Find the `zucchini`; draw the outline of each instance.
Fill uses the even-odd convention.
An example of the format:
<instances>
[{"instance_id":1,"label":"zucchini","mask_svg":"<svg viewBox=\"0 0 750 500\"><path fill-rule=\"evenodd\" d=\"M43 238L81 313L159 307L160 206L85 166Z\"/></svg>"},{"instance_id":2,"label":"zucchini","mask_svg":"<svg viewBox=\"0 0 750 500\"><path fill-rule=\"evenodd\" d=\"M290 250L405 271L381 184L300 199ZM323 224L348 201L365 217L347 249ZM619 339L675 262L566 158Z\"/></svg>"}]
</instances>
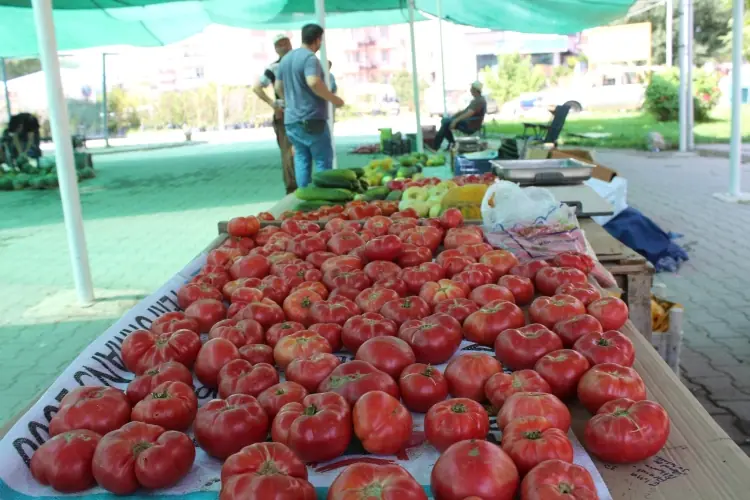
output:
<instances>
[{"instance_id":1,"label":"zucchini","mask_svg":"<svg viewBox=\"0 0 750 500\"><path fill-rule=\"evenodd\" d=\"M355 168L350 168L349 170L353 171L356 175L359 178L364 176L365 174L365 170L366 169L357 167Z\"/></svg>"},{"instance_id":2,"label":"zucchini","mask_svg":"<svg viewBox=\"0 0 750 500\"><path fill-rule=\"evenodd\" d=\"M350 190L338 188L326 188L311 186L299 188L295 191L295 195L298 199L306 201L322 200L335 201L351 201L354 197L354 193Z\"/></svg>"},{"instance_id":3,"label":"zucchini","mask_svg":"<svg viewBox=\"0 0 750 500\"><path fill-rule=\"evenodd\" d=\"M382 200L386 199L390 191L387 187L383 186L375 187L368 189L364 195L363 199L367 201Z\"/></svg>"},{"instance_id":4,"label":"zucchini","mask_svg":"<svg viewBox=\"0 0 750 500\"><path fill-rule=\"evenodd\" d=\"M350 189L356 185L358 178L356 173L349 169L339 169L335 170L329 170L313 173L312 179L314 184L319 187L330 188L337 188L335 187Z\"/></svg>"},{"instance_id":5,"label":"zucchini","mask_svg":"<svg viewBox=\"0 0 750 500\"><path fill-rule=\"evenodd\" d=\"M326 206L341 205L345 202L340 202L325 200L307 200L305 201L301 201L295 206L295 210L306 212L314 211Z\"/></svg>"}]
</instances>

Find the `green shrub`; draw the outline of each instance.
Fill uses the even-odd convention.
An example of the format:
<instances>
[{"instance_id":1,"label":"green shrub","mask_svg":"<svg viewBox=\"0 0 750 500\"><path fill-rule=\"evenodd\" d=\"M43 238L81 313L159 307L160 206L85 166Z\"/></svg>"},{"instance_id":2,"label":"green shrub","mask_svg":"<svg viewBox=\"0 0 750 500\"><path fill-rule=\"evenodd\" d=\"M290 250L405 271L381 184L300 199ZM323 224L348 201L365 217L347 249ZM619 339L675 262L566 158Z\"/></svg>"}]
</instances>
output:
<instances>
[{"instance_id":1,"label":"green shrub","mask_svg":"<svg viewBox=\"0 0 750 500\"><path fill-rule=\"evenodd\" d=\"M14 189L19 190L28 187L30 180L30 176L24 173L20 173L13 178L13 185Z\"/></svg>"},{"instance_id":2,"label":"green shrub","mask_svg":"<svg viewBox=\"0 0 750 500\"><path fill-rule=\"evenodd\" d=\"M646 90L644 108L659 121L676 121L679 116L679 72L676 68L664 72L652 75L651 80ZM702 70L695 70L694 75L693 87L694 97L694 114L696 122L704 122L709 120L711 111L716 105L719 98L718 79L715 75Z\"/></svg>"},{"instance_id":3,"label":"green shrub","mask_svg":"<svg viewBox=\"0 0 750 500\"><path fill-rule=\"evenodd\" d=\"M4 176L0 177L0 191L10 191L14 189L13 182L12 178L9 176Z\"/></svg>"}]
</instances>

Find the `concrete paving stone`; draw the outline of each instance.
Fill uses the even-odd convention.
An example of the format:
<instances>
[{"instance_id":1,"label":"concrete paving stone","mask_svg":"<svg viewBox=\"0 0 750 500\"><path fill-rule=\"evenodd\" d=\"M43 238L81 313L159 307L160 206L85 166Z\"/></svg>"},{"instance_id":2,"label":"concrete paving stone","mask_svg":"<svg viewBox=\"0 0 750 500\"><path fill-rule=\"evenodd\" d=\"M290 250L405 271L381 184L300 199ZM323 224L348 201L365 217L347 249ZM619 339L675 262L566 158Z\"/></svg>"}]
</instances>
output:
<instances>
[{"instance_id":1,"label":"concrete paving stone","mask_svg":"<svg viewBox=\"0 0 750 500\"><path fill-rule=\"evenodd\" d=\"M750 391L746 390L742 390L733 385L733 381L731 377L727 375L716 377L692 377L693 382L705 388L708 397L715 401L750 401Z\"/></svg>"},{"instance_id":2,"label":"concrete paving stone","mask_svg":"<svg viewBox=\"0 0 750 500\"><path fill-rule=\"evenodd\" d=\"M727 409L738 418L737 424L746 434L750 434L750 400L745 401L741 400L717 400L716 404Z\"/></svg>"},{"instance_id":3,"label":"concrete paving stone","mask_svg":"<svg viewBox=\"0 0 750 500\"><path fill-rule=\"evenodd\" d=\"M705 347L700 349L701 354L707 358L713 367L721 369L724 367L736 366L742 364L739 359L732 355L731 350L726 347L723 346L719 347Z\"/></svg>"},{"instance_id":4,"label":"concrete paving stone","mask_svg":"<svg viewBox=\"0 0 750 500\"><path fill-rule=\"evenodd\" d=\"M686 360L681 355L680 366L682 371L693 380L698 380L699 378L712 377L726 377L727 374L712 366L710 364L706 358L695 358Z\"/></svg>"},{"instance_id":5,"label":"concrete paving stone","mask_svg":"<svg viewBox=\"0 0 750 500\"><path fill-rule=\"evenodd\" d=\"M719 338L715 339L715 342L727 347L731 350L732 355L742 360L742 357L750 356L750 338L744 337L737 338Z\"/></svg>"},{"instance_id":6,"label":"concrete paving stone","mask_svg":"<svg viewBox=\"0 0 750 500\"><path fill-rule=\"evenodd\" d=\"M693 395L701 404L707 412L711 415L717 415L726 414L730 411L718 405L709 399L707 391L700 389L695 391L691 391Z\"/></svg>"}]
</instances>

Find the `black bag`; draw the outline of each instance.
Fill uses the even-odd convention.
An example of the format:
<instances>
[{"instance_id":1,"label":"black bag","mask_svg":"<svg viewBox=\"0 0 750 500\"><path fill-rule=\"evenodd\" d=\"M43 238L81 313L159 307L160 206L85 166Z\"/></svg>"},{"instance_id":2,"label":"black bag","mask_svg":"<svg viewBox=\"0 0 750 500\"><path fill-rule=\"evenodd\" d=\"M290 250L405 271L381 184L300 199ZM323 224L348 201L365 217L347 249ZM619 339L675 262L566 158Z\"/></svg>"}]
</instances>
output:
<instances>
[{"instance_id":1,"label":"black bag","mask_svg":"<svg viewBox=\"0 0 750 500\"><path fill-rule=\"evenodd\" d=\"M326 124L326 120L320 119L312 119L308 120L303 120L303 127L306 132L312 135L319 135L323 133L325 129Z\"/></svg>"}]
</instances>

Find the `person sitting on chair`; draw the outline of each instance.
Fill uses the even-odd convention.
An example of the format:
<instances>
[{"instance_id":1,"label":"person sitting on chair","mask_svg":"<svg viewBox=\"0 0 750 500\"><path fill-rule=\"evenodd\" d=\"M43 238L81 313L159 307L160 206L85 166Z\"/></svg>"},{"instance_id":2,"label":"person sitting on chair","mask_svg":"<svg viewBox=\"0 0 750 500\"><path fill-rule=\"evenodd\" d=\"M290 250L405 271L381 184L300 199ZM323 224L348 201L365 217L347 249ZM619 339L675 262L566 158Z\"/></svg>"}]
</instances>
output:
<instances>
[{"instance_id":1,"label":"person sitting on chair","mask_svg":"<svg viewBox=\"0 0 750 500\"><path fill-rule=\"evenodd\" d=\"M449 144L448 149L456 142L452 131L457 130L468 135L473 134L481 129L486 112L487 104L485 99L482 95L482 90L483 86L481 82L475 81L470 88L472 99L466 109L451 117L444 117L435 138L434 149L439 150L444 139L448 139Z\"/></svg>"}]
</instances>

